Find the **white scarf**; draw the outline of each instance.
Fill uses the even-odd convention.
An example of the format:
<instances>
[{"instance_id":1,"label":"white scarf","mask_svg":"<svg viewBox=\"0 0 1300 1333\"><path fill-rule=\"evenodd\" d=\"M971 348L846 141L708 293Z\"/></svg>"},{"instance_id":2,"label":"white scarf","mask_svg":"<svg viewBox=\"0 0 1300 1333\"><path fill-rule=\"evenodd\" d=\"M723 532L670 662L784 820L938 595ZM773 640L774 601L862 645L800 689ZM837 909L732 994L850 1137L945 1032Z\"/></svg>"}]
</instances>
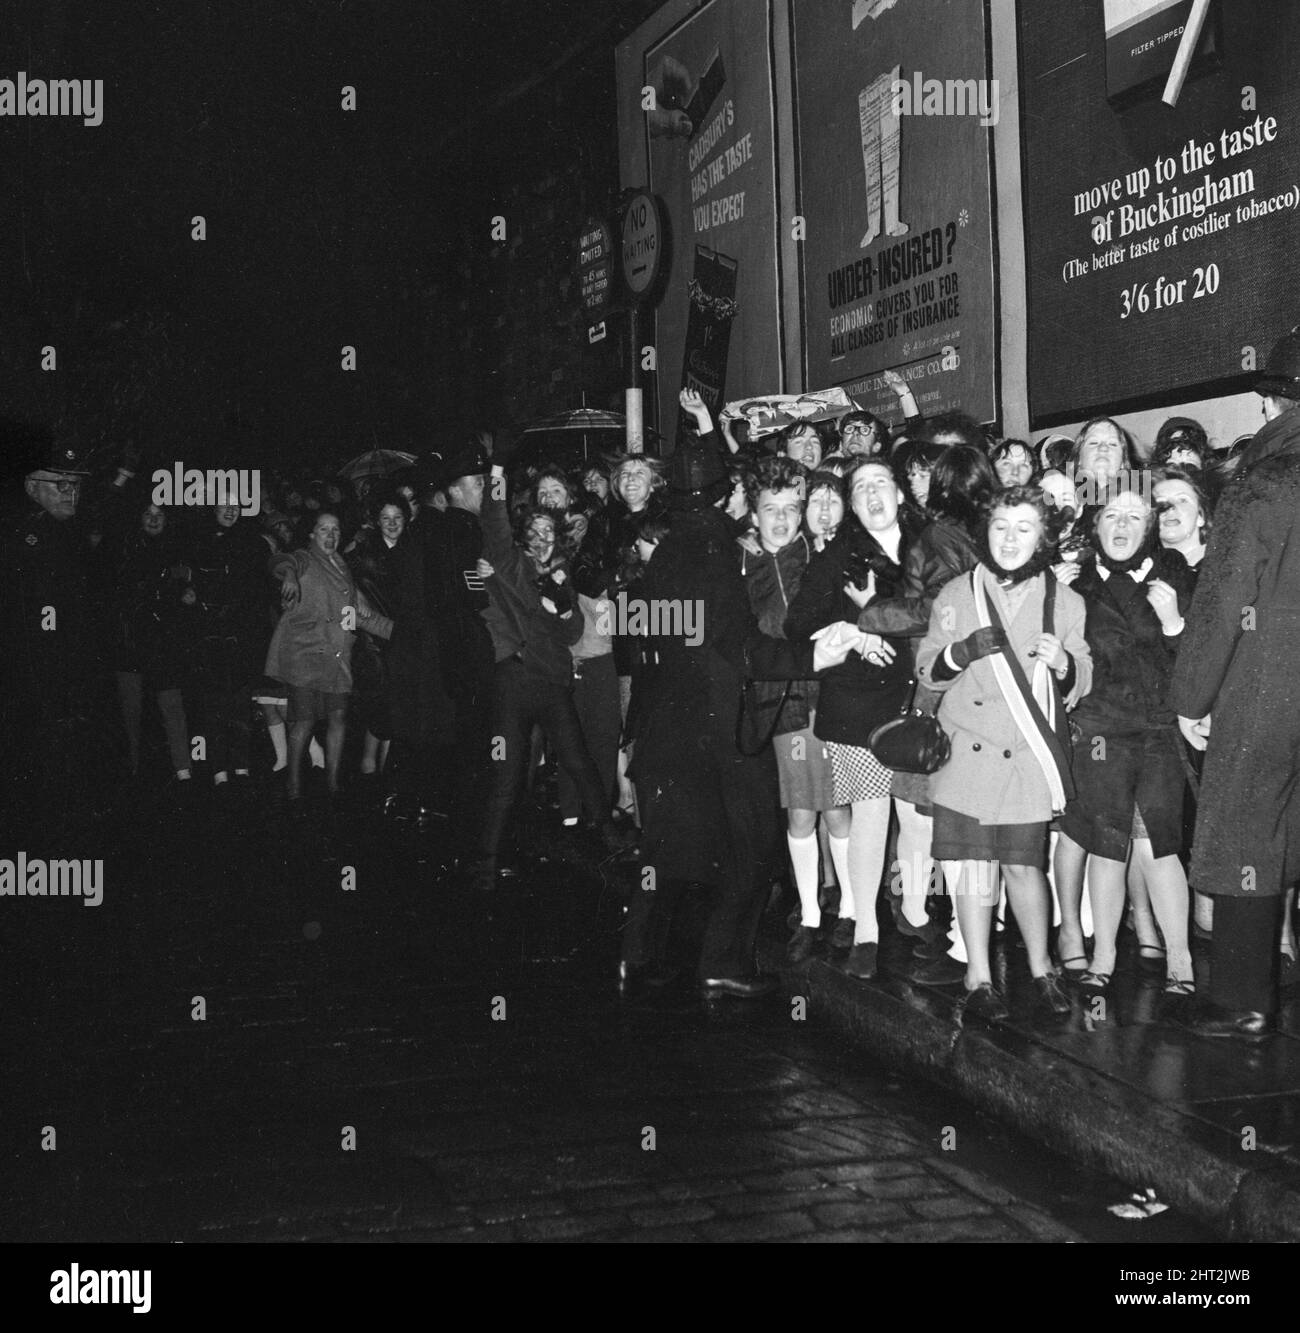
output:
<instances>
[{"instance_id":1,"label":"white scarf","mask_svg":"<svg viewBox=\"0 0 1300 1333\"><path fill-rule=\"evenodd\" d=\"M1019 687L1004 652L995 652L989 658L1000 689L1018 729L1030 748L1048 785L1053 814L1058 814L1065 809L1066 795L1055 757L1044 736L1043 726L1053 732L1056 724L1057 693L1053 688L1047 664L1040 658L1035 661L1030 683L1033 703L1037 705L1037 713ZM992 627L987 588L979 566L972 571L972 583L978 624L985 628ZM1014 644L1009 643L1006 652L1015 652ZM1010 638L1009 624L1006 628Z\"/></svg>"}]
</instances>

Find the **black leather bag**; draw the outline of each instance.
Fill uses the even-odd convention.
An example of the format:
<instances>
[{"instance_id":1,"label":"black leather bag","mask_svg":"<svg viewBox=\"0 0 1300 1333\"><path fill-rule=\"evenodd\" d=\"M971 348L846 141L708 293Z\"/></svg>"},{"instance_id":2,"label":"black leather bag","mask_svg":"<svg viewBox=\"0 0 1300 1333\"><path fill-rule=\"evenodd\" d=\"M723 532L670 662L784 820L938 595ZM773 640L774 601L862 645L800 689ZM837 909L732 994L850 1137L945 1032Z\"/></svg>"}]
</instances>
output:
<instances>
[{"instance_id":1,"label":"black leather bag","mask_svg":"<svg viewBox=\"0 0 1300 1333\"><path fill-rule=\"evenodd\" d=\"M920 708L908 707L901 715L873 729L866 746L884 766L897 771L927 775L937 772L948 760L951 754L951 740L936 717Z\"/></svg>"},{"instance_id":2,"label":"black leather bag","mask_svg":"<svg viewBox=\"0 0 1300 1333\"><path fill-rule=\"evenodd\" d=\"M946 763L951 753L951 741L935 715L939 702L938 694L926 688L917 687L913 681L913 691L899 716L875 728L868 738L868 748L882 764L895 771L925 775L933 774ZM925 706L918 706L917 699L919 693Z\"/></svg>"},{"instance_id":3,"label":"black leather bag","mask_svg":"<svg viewBox=\"0 0 1300 1333\"><path fill-rule=\"evenodd\" d=\"M786 681L779 695L762 696L754 680L747 680L742 689L734 736L737 749L745 757L757 757L772 740L780 720L782 710L791 691L792 682Z\"/></svg>"}]
</instances>

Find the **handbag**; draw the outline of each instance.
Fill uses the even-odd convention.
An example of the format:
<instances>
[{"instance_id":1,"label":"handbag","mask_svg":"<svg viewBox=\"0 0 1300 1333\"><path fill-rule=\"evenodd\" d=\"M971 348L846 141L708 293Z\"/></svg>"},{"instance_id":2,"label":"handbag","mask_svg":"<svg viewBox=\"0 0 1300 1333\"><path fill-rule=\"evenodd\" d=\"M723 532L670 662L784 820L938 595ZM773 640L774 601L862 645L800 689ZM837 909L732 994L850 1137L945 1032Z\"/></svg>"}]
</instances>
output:
<instances>
[{"instance_id":1,"label":"handbag","mask_svg":"<svg viewBox=\"0 0 1300 1333\"><path fill-rule=\"evenodd\" d=\"M747 757L755 757L761 753L773 738L793 683L787 679L779 698L763 700L758 696L755 680L746 680L742 687L739 710L735 727L735 744L740 753ZM763 715L770 709L770 718Z\"/></svg>"},{"instance_id":2,"label":"handbag","mask_svg":"<svg viewBox=\"0 0 1300 1333\"><path fill-rule=\"evenodd\" d=\"M900 715L876 727L868 738L867 747L885 767L901 772L929 775L939 770L951 756L951 740L935 715L924 708L916 707L912 695Z\"/></svg>"}]
</instances>

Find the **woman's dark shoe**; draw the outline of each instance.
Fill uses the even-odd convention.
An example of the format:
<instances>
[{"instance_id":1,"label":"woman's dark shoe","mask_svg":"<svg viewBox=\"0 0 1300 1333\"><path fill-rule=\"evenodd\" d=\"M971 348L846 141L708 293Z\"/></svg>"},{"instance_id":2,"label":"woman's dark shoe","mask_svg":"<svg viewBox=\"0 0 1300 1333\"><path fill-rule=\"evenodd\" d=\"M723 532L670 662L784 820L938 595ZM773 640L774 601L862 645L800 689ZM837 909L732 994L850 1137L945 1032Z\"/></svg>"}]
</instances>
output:
<instances>
[{"instance_id":1,"label":"woman's dark shoe","mask_svg":"<svg viewBox=\"0 0 1300 1333\"><path fill-rule=\"evenodd\" d=\"M852 949L856 925L854 918L839 917L837 921L831 936L831 948L838 950Z\"/></svg>"},{"instance_id":2,"label":"woman's dark shoe","mask_svg":"<svg viewBox=\"0 0 1300 1333\"><path fill-rule=\"evenodd\" d=\"M1196 993L1194 981L1166 978L1160 1002L1160 1016L1162 1020L1173 1022L1184 1020L1194 1005Z\"/></svg>"},{"instance_id":3,"label":"woman's dark shoe","mask_svg":"<svg viewBox=\"0 0 1300 1333\"><path fill-rule=\"evenodd\" d=\"M875 978L877 970L877 961L878 945L874 942L853 945L843 968L846 974L863 980Z\"/></svg>"},{"instance_id":4,"label":"woman's dark shoe","mask_svg":"<svg viewBox=\"0 0 1300 1333\"><path fill-rule=\"evenodd\" d=\"M1009 1016L1009 1010L1003 998L992 985L987 983L965 992L958 1006L960 1013L964 1016L972 1016L991 1021L1003 1020Z\"/></svg>"},{"instance_id":5,"label":"woman's dark shoe","mask_svg":"<svg viewBox=\"0 0 1300 1333\"><path fill-rule=\"evenodd\" d=\"M914 960L918 962L932 962L949 956L950 941L946 929L941 928L932 940L918 940L912 942L912 955Z\"/></svg>"},{"instance_id":6,"label":"woman's dark shoe","mask_svg":"<svg viewBox=\"0 0 1300 1333\"><path fill-rule=\"evenodd\" d=\"M1283 990L1291 990L1300 984L1300 966L1296 958L1283 952L1279 959L1279 988Z\"/></svg>"},{"instance_id":7,"label":"woman's dark shoe","mask_svg":"<svg viewBox=\"0 0 1300 1333\"><path fill-rule=\"evenodd\" d=\"M1048 973L1033 979L1033 985L1038 1001L1055 1014L1065 1014L1071 1011L1071 1002L1061 987L1055 973Z\"/></svg>"},{"instance_id":8,"label":"woman's dark shoe","mask_svg":"<svg viewBox=\"0 0 1300 1333\"><path fill-rule=\"evenodd\" d=\"M1088 970L1076 981L1080 989L1096 994L1104 993L1109 988L1113 974Z\"/></svg>"},{"instance_id":9,"label":"woman's dark shoe","mask_svg":"<svg viewBox=\"0 0 1300 1333\"><path fill-rule=\"evenodd\" d=\"M938 958L914 958L906 974L907 980L913 983L940 987L964 985L967 972L965 965L945 954Z\"/></svg>"},{"instance_id":10,"label":"woman's dark shoe","mask_svg":"<svg viewBox=\"0 0 1300 1333\"><path fill-rule=\"evenodd\" d=\"M817 927L810 927L798 924L788 943L786 953L786 962L796 965L805 962L814 954L819 934Z\"/></svg>"},{"instance_id":11,"label":"woman's dark shoe","mask_svg":"<svg viewBox=\"0 0 1300 1333\"><path fill-rule=\"evenodd\" d=\"M932 918L927 916L926 921L918 926L909 922L902 908L901 897L894 897L890 900L892 913L896 928L901 935L913 941L929 944L946 935L946 931Z\"/></svg>"},{"instance_id":12,"label":"woman's dark shoe","mask_svg":"<svg viewBox=\"0 0 1300 1333\"><path fill-rule=\"evenodd\" d=\"M1066 982L1079 982L1088 972L1089 958L1083 954L1060 959L1058 970L1061 979ZM1077 964L1082 964L1082 966L1073 966Z\"/></svg>"},{"instance_id":13,"label":"woman's dark shoe","mask_svg":"<svg viewBox=\"0 0 1300 1333\"><path fill-rule=\"evenodd\" d=\"M1162 946L1139 945L1137 952L1137 965L1139 970L1146 974L1164 976L1166 967L1166 951Z\"/></svg>"}]
</instances>

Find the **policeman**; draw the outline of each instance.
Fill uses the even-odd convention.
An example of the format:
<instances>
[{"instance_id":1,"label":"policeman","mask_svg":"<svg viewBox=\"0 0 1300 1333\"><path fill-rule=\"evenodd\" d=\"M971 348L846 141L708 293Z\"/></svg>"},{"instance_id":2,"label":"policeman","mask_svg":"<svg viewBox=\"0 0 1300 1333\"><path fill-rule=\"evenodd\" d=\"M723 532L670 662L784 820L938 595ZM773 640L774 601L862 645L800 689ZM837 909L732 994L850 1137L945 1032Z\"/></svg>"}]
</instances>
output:
<instances>
[{"instance_id":1,"label":"policeman","mask_svg":"<svg viewBox=\"0 0 1300 1333\"><path fill-rule=\"evenodd\" d=\"M8 759L3 767L12 785L11 796L34 807L58 792L52 808L77 814L89 795L87 777L97 766L89 749L105 728L103 638L89 577L90 547L76 519L82 484L89 473L81 453L69 443L27 444L21 469L22 494L7 510L0 539L5 577L0 582L0 622L5 626L12 693L5 703L3 730Z\"/></svg>"},{"instance_id":2,"label":"policeman","mask_svg":"<svg viewBox=\"0 0 1300 1333\"><path fill-rule=\"evenodd\" d=\"M484 547L479 520L490 462L482 444L477 440L453 445L424 459L422 474L429 489L445 497L446 507L427 510L420 519L427 526L424 539L425 594L428 617L437 624L444 686L454 705L454 734L449 745L440 748L434 760L433 784L440 805L449 815L453 840L463 852L476 845L477 827L484 801L489 768L494 655L491 638L482 614L490 601L477 567Z\"/></svg>"}]
</instances>

